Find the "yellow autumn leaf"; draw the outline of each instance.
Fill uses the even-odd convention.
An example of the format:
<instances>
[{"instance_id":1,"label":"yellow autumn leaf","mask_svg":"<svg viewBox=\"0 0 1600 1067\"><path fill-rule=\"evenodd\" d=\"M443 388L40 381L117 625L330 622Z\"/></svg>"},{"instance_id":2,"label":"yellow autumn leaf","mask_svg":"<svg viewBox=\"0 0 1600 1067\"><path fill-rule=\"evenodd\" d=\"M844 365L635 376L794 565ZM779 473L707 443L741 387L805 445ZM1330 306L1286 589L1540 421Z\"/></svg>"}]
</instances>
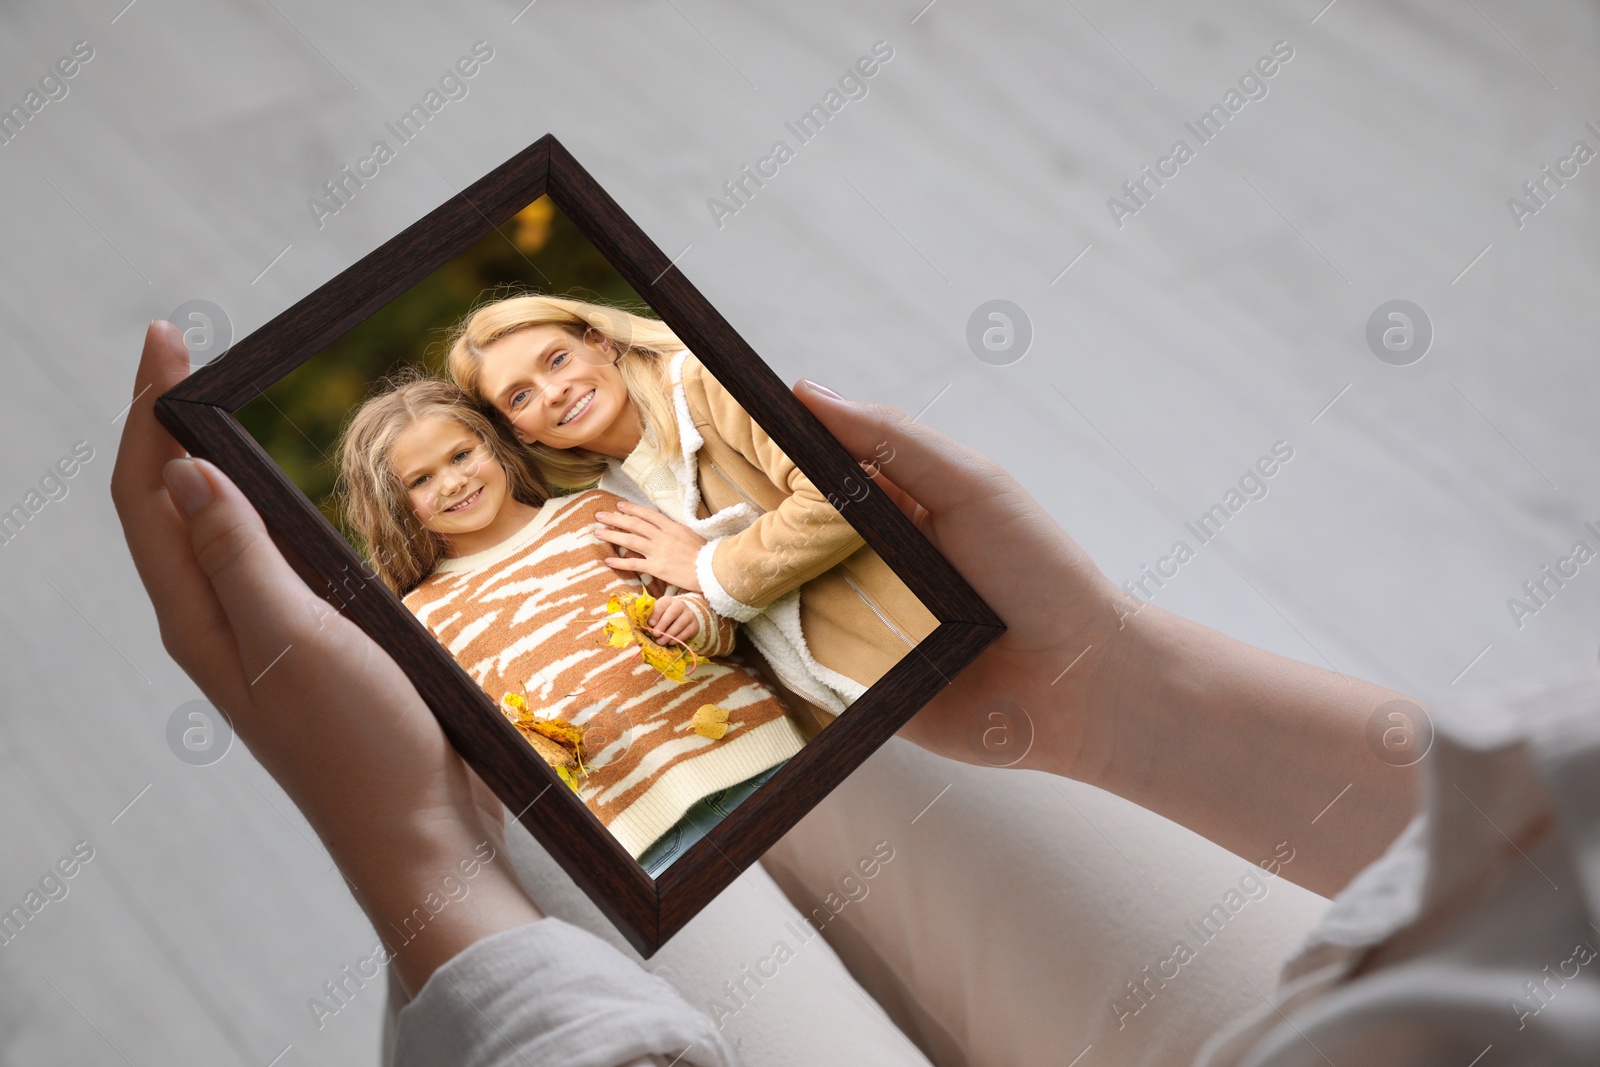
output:
<instances>
[{"instance_id":1,"label":"yellow autumn leaf","mask_svg":"<svg viewBox=\"0 0 1600 1067\"><path fill-rule=\"evenodd\" d=\"M626 648L635 643L636 639L635 633L631 625L624 619L613 619L607 621L604 626L604 631L608 644L617 648Z\"/></svg>"},{"instance_id":2,"label":"yellow autumn leaf","mask_svg":"<svg viewBox=\"0 0 1600 1067\"><path fill-rule=\"evenodd\" d=\"M714 704L704 704L696 711L691 721L694 730L702 736L715 740L721 739L728 731L728 711Z\"/></svg>"},{"instance_id":3,"label":"yellow autumn leaf","mask_svg":"<svg viewBox=\"0 0 1600 1067\"><path fill-rule=\"evenodd\" d=\"M655 598L645 593L610 596L606 606L608 614L614 617L606 622L604 630L608 643L617 648L626 648L638 641L645 639L639 631L643 630L654 610Z\"/></svg>"},{"instance_id":4,"label":"yellow autumn leaf","mask_svg":"<svg viewBox=\"0 0 1600 1067\"><path fill-rule=\"evenodd\" d=\"M533 718L522 721L522 725L572 750L581 757L583 753L584 730L574 724L555 718Z\"/></svg>"},{"instance_id":5,"label":"yellow autumn leaf","mask_svg":"<svg viewBox=\"0 0 1600 1067\"><path fill-rule=\"evenodd\" d=\"M670 680L679 683L687 682L688 665L684 655L681 651L661 646L647 639L641 639L641 649L643 660Z\"/></svg>"},{"instance_id":6,"label":"yellow autumn leaf","mask_svg":"<svg viewBox=\"0 0 1600 1067\"><path fill-rule=\"evenodd\" d=\"M637 626L646 625L654 609L656 600L652 595L642 591L637 593L631 592L613 595L608 599L606 607L608 613L625 615L630 622Z\"/></svg>"},{"instance_id":7,"label":"yellow autumn leaf","mask_svg":"<svg viewBox=\"0 0 1600 1067\"><path fill-rule=\"evenodd\" d=\"M643 661L671 680L680 683L687 681L688 673L698 661L692 653L661 645L650 637L647 627L656 605L656 599L646 592L612 595L607 602L607 612L611 616L603 626L607 644L622 650L638 644Z\"/></svg>"},{"instance_id":8,"label":"yellow autumn leaf","mask_svg":"<svg viewBox=\"0 0 1600 1067\"><path fill-rule=\"evenodd\" d=\"M628 606L629 617L636 627L642 628L648 625L650 618L654 611L656 599L648 593L640 593L633 596Z\"/></svg>"},{"instance_id":9,"label":"yellow autumn leaf","mask_svg":"<svg viewBox=\"0 0 1600 1067\"><path fill-rule=\"evenodd\" d=\"M525 728L524 724L518 723L519 732L540 757L551 767L570 770L579 766L573 752L536 731Z\"/></svg>"},{"instance_id":10,"label":"yellow autumn leaf","mask_svg":"<svg viewBox=\"0 0 1600 1067\"><path fill-rule=\"evenodd\" d=\"M526 701L520 693L506 693L499 709L518 729L546 762L559 770L574 767L581 773L588 774L583 764L587 754L584 728L554 717L543 718L533 715L527 708Z\"/></svg>"}]
</instances>

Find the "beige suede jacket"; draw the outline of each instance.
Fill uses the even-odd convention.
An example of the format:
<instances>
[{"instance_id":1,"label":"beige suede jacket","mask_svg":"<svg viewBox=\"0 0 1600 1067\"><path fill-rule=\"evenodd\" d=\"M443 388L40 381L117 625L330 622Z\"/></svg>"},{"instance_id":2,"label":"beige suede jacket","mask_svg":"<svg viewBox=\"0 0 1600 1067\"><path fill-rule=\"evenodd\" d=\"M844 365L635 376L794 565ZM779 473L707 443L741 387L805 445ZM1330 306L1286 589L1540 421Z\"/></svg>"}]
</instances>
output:
<instances>
[{"instance_id":1,"label":"beige suede jacket","mask_svg":"<svg viewBox=\"0 0 1600 1067\"><path fill-rule=\"evenodd\" d=\"M865 686L871 685L937 626L938 620L698 359L688 353L681 371L689 419L704 439L695 456L700 493L699 518L744 503L759 514L744 530L711 540L704 548L698 572L706 598L719 613L744 622L789 591L800 588L800 620L806 642L817 662Z\"/></svg>"}]
</instances>

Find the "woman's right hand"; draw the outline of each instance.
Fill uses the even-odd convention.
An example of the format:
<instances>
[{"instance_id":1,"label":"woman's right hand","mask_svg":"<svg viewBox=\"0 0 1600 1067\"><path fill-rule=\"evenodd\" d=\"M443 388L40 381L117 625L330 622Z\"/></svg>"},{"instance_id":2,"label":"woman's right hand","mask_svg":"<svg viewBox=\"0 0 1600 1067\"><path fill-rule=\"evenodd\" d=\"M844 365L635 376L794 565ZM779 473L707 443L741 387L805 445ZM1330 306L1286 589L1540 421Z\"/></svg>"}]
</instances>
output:
<instances>
[{"instance_id":1,"label":"woman's right hand","mask_svg":"<svg viewBox=\"0 0 1600 1067\"><path fill-rule=\"evenodd\" d=\"M1303 886L1331 896L1403 830L1419 803L1417 756L1406 762L1372 744L1370 724L1397 713L1421 731L1429 728L1421 705L1379 685L1276 655L1156 607L1117 587L1011 475L992 460L886 405L849 402L802 380L795 393L853 456L889 456L873 478L1008 627L898 733L938 754L970 763L1045 770L1097 785L1173 820L1250 860L1272 855L1281 843L1292 843L1300 857L1284 874Z\"/></svg>"},{"instance_id":2,"label":"woman's right hand","mask_svg":"<svg viewBox=\"0 0 1600 1067\"><path fill-rule=\"evenodd\" d=\"M1115 585L1012 475L991 459L888 406L845 401L802 379L794 392L854 456L892 455L872 477L1003 621L1008 629L899 731L899 735L948 758L979 764L1045 769L1073 777L1093 777L1095 763L1109 758L1107 742L1095 736L1092 713L1110 680L1112 640L1124 616L1140 603ZM1007 708L1003 739L994 733L984 709L1001 710L996 700L1016 705L1026 718ZM1028 753L1014 764L1006 746L1027 745Z\"/></svg>"}]
</instances>

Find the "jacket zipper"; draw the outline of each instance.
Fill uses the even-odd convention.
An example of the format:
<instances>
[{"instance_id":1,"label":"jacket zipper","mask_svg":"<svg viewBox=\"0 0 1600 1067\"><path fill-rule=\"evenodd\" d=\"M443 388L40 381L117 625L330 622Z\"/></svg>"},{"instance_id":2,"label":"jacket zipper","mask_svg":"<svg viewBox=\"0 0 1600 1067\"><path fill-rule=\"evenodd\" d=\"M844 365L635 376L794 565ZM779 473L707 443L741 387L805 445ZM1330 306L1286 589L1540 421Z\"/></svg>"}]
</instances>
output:
<instances>
[{"instance_id":1,"label":"jacket zipper","mask_svg":"<svg viewBox=\"0 0 1600 1067\"><path fill-rule=\"evenodd\" d=\"M863 601L896 636L909 648L914 648L915 644L905 632L893 622L883 610L868 596L864 590L847 571L841 567L841 573L849 585Z\"/></svg>"},{"instance_id":2,"label":"jacket zipper","mask_svg":"<svg viewBox=\"0 0 1600 1067\"><path fill-rule=\"evenodd\" d=\"M867 595L865 591L847 571L841 570L843 577L856 594L896 637L909 648L914 648L915 644L905 632L891 620L887 614ZM763 508L728 478L714 462L708 461L709 468L733 491L759 513L763 513L767 510Z\"/></svg>"},{"instance_id":3,"label":"jacket zipper","mask_svg":"<svg viewBox=\"0 0 1600 1067\"><path fill-rule=\"evenodd\" d=\"M714 462L708 462L710 469L733 491L759 513L763 513L767 510L762 507L728 478Z\"/></svg>"}]
</instances>

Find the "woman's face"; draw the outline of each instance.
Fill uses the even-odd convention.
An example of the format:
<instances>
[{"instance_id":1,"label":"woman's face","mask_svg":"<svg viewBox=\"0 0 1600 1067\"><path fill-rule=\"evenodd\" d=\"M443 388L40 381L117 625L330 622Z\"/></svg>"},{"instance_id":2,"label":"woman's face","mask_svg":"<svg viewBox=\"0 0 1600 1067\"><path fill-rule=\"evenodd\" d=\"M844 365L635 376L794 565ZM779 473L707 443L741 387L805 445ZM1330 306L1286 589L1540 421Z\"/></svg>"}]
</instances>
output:
<instances>
[{"instance_id":1,"label":"woman's face","mask_svg":"<svg viewBox=\"0 0 1600 1067\"><path fill-rule=\"evenodd\" d=\"M590 343L582 342L560 325L526 327L500 338L483 349L478 385L484 398L508 418L519 440L560 449L609 444L616 427L631 424L632 406L620 371L615 365L617 350L596 331L589 334ZM594 451L611 451L606 446Z\"/></svg>"},{"instance_id":2,"label":"woman's face","mask_svg":"<svg viewBox=\"0 0 1600 1067\"><path fill-rule=\"evenodd\" d=\"M399 433L391 450L391 461L410 504L423 527L446 537L480 531L494 519L508 495L508 482L504 469L477 435L456 419L440 416L414 422Z\"/></svg>"}]
</instances>

